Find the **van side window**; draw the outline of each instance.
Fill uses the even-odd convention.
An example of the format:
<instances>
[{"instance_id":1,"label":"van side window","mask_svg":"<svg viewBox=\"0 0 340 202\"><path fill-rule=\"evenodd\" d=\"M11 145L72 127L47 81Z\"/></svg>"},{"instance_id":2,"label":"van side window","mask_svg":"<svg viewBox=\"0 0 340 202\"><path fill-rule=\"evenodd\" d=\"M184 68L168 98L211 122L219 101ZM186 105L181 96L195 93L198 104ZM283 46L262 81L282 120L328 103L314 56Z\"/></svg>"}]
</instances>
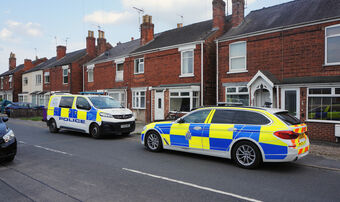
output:
<instances>
[{"instance_id":1,"label":"van side window","mask_svg":"<svg viewBox=\"0 0 340 202\"><path fill-rule=\"evenodd\" d=\"M220 109L216 109L216 110L213 117L211 121L211 123L226 124L232 124L235 115L235 111L233 110Z\"/></svg>"},{"instance_id":2,"label":"van side window","mask_svg":"<svg viewBox=\"0 0 340 202\"><path fill-rule=\"evenodd\" d=\"M74 97L62 97L59 105L60 108L72 108L72 104L73 104Z\"/></svg>"},{"instance_id":3,"label":"van side window","mask_svg":"<svg viewBox=\"0 0 340 202\"><path fill-rule=\"evenodd\" d=\"M91 109L91 105L89 103L86 99L82 97L78 97L76 101L76 106L78 109L89 110Z\"/></svg>"},{"instance_id":4,"label":"van side window","mask_svg":"<svg viewBox=\"0 0 340 202\"><path fill-rule=\"evenodd\" d=\"M241 124L258 125L265 125L271 122L270 121L270 120L263 115L255 112L245 111L239 111L237 110L235 114L234 120L234 124Z\"/></svg>"}]
</instances>

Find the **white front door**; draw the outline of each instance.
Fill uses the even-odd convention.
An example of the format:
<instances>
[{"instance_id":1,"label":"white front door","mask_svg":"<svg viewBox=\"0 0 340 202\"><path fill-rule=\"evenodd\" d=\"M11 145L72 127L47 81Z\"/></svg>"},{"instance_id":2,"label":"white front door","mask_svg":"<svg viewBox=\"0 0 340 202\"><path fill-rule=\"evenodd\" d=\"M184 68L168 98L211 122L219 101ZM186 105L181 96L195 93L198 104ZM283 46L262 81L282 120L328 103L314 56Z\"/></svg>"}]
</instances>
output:
<instances>
[{"instance_id":1,"label":"white front door","mask_svg":"<svg viewBox=\"0 0 340 202\"><path fill-rule=\"evenodd\" d=\"M286 110L292 115L298 118L300 118L300 92L299 88L290 88L288 89L282 89L281 100L281 104L282 102L281 108L285 109Z\"/></svg>"},{"instance_id":2,"label":"white front door","mask_svg":"<svg viewBox=\"0 0 340 202\"><path fill-rule=\"evenodd\" d=\"M267 102L271 103L270 94L270 92L268 90L264 89L259 89L255 91L255 105L258 107L264 107L266 102Z\"/></svg>"},{"instance_id":3,"label":"white front door","mask_svg":"<svg viewBox=\"0 0 340 202\"><path fill-rule=\"evenodd\" d=\"M155 110L155 120L164 120L164 92L163 90L159 91L156 90L155 95L154 105L155 109L154 112Z\"/></svg>"}]
</instances>

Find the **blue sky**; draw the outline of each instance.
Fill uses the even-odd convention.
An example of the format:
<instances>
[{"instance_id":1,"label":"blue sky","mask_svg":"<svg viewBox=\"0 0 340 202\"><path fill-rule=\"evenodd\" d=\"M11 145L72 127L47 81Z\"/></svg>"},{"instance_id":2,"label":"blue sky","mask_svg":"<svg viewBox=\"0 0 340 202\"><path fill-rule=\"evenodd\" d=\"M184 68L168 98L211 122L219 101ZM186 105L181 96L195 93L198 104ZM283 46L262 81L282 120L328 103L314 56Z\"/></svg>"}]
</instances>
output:
<instances>
[{"instance_id":1,"label":"blue sky","mask_svg":"<svg viewBox=\"0 0 340 202\"><path fill-rule=\"evenodd\" d=\"M85 40L87 34L87 30L95 30L95 36L98 35L97 31L99 26L104 30L107 41L114 45L118 42L130 41L131 37L139 38L138 12L131 7L135 7L143 9L145 14L152 15L156 33L169 29L175 28L177 23L182 22L186 25L205 20L211 19L212 13L212 0L90 0L14 0L2 2L0 9L0 73L4 72L8 70L8 58L11 51L16 54L17 61L17 65L22 64L25 58L34 59L36 55L49 58L56 55L56 45L66 45L67 38L67 52L85 48ZM259 9L290 1L291 0L247 0L246 14L253 10ZM231 14L231 0L229 0L229 9L228 13Z\"/></svg>"}]
</instances>

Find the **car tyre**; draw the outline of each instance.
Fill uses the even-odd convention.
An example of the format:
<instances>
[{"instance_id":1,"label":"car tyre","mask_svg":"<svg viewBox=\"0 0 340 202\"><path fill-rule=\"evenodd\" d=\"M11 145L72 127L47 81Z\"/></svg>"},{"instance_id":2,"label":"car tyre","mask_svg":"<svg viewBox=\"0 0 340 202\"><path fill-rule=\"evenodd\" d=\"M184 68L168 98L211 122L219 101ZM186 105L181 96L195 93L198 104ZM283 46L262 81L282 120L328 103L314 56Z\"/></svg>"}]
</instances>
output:
<instances>
[{"instance_id":1,"label":"car tyre","mask_svg":"<svg viewBox=\"0 0 340 202\"><path fill-rule=\"evenodd\" d=\"M151 132L148 132L145 138L145 147L150 151L154 152L158 152L162 150L163 148L162 141L160 136L157 132L153 131L149 131Z\"/></svg>"},{"instance_id":2,"label":"car tyre","mask_svg":"<svg viewBox=\"0 0 340 202\"><path fill-rule=\"evenodd\" d=\"M58 130L57 125L54 119L51 119L49 122L49 131L52 133L58 133L59 132L59 128Z\"/></svg>"},{"instance_id":3,"label":"car tyre","mask_svg":"<svg viewBox=\"0 0 340 202\"><path fill-rule=\"evenodd\" d=\"M94 123L95 124L91 124L90 129L90 134L93 138L98 139L102 138L102 132L98 124Z\"/></svg>"},{"instance_id":4,"label":"car tyre","mask_svg":"<svg viewBox=\"0 0 340 202\"><path fill-rule=\"evenodd\" d=\"M262 158L261 153L257 146L253 143L248 141L243 141L236 143L237 144L233 147L232 154L232 158L233 160L239 167L249 169L253 169L257 168L261 165L262 161Z\"/></svg>"},{"instance_id":5,"label":"car tyre","mask_svg":"<svg viewBox=\"0 0 340 202\"><path fill-rule=\"evenodd\" d=\"M12 162L14 160L15 156L14 154L13 156L5 158L4 161L5 162Z\"/></svg>"}]
</instances>

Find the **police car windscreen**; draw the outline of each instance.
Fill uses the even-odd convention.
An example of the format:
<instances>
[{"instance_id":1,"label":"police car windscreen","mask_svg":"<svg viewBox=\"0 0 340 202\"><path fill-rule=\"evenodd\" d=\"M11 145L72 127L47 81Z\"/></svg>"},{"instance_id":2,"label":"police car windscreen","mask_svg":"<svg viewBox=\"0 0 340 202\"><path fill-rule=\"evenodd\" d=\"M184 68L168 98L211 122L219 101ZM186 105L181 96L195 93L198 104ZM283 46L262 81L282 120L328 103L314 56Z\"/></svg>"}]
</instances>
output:
<instances>
[{"instance_id":1,"label":"police car windscreen","mask_svg":"<svg viewBox=\"0 0 340 202\"><path fill-rule=\"evenodd\" d=\"M117 101L112 98L108 97L91 97L88 99L90 99L94 106L98 109L102 109L117 108L122 108L121 103Z\"/></svg>"}]
</instances>

